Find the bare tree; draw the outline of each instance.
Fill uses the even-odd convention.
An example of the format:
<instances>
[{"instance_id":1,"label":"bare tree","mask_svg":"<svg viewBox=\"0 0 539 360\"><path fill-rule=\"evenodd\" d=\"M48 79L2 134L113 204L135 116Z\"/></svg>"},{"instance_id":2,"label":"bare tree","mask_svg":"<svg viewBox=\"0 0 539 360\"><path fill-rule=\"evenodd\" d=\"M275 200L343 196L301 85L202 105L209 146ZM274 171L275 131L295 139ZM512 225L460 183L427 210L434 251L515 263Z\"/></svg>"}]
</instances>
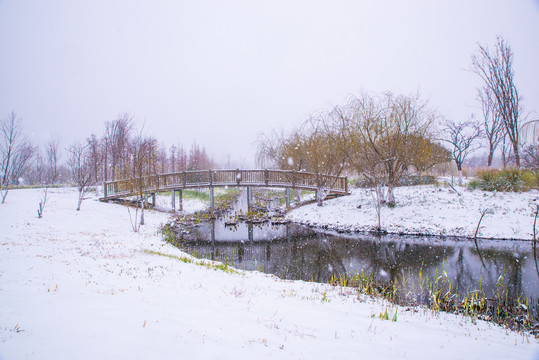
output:
<instances>
[{"instance_id":1,"label":"bare tree","mask_svg":"<svg viewBox=\"0 0 539 360\"><path fill-rule=\"evenodd\" d=\"M178 144L177 151L177 171L183 171L187 170L188 159L187 154L184 148L181 144Z\"/></svg>"},{"instance_id":2,"label":"bare tree","mask_svg":"<svg viewBox=\"0 0 539 360\"><path fill-rule=\"evenodd\" d=\"M59 140L56 136L52 136L49 140L46 147L47 164L48 169L47 170L49 183L53 184L58 181L58 165L59 155L58 151L59 145Z\"/></svg>"},{"instance_id":3,"label":"bare tree","mask_svg":"<svg viewBox=\"0 0 539 360\"><path fill-rule=\"evenodd\" d=\"M86 140L87 144L87 148L88 154L89 159L92 170L93 179L92 181L95 185L96 195L99 195L99 189L98 185L101 171L100 170L103 160L103 153L104 151L102 142L100 142L95 134L91 134L89 138Z\"/></svg>"},{"instance_id":4,"label":"bare tree","mask_svg":"<svg viewBox=\"0 0 539 360\"><path fill-rule=\"evenodd\" d=\"M489 149L487 161L487 166L492 166L493 157L496 149L505 136L505 127L499 112L496 108L496 104L491 90L487 87L484 87L478 91L478 97L482 105L483 121L483 130L489 144Z\"/></svg>"},{"instance_id":5,"label":"bare tree","mask_svg":"<svg viewBox=\"0 0 539 360\"><path fill-rule=\"evenodd\" d=\"M139 231L141 225L144 225L144 212L146 205L146 194L143 192L146 186L145 177L156 174L157 165L158 143L154 138L143 138L142 131L136 138L131 141L130 148L130 152L132 161L129 165L129 177L129 185L133 190L136 195L136 203L134 219L131 219L132 227L135 232ZM140 210L140 218L137 216ZM131 214L129 207L128 210Z\"/></svg>"},{"instance_id":6,"label":"bare tree","mask_svg":"<svg viewBox=\"0 0 539 360\"><path fill-rule=\"evenodd\" d=\"M22 174L26 171L35 152L35 149L27 139L23 137L20 120L13 111L8 117L0 122L0 192L1 202L4 203L9 190L9 186L19 184Z\"/></svg>"},{"instance_id":7,"label":"bare tree","mask_svg":"<svg viewBox=\"0 0 539 360\"><path fill-rule=\"evenodd\" d=\"M36 148L33 165L30 170L28 176L29 174L29 183L34 184L43 184L47 183L47 168L41 152L39 148Z\"/></svg>"},{"instance_id":8,"label":"bare tree","mask_svg":"<svg viewBox=\"0 0 539 360\"><path fill-rule=\"evenodd\" d=\"M105 141L104 164L105 168L104 175L104 180L106 181L109 175L108 167L110 162L110 175L112 180L121 177L125 177L125 174L116 174L123 169L126 169L126 163L129 163L128 154L127 156L128 150L132 127L133 127L132 121L133 117L126 113L118 116L118 118L105 124Z\"/></svg>"},{"instance_id":9,"label":"bare tree","mask_svg":"<svg viewBox=\"0 0 539 360\"><path fill-rule=\"evenodd\" d=\"M76 210L79 211L84 197L89 190L92 183L93 176L92 165L89 154L88 145L84 145L80 143L76 142L68 147L69 159L69 166L71 170L71 177L78 190L78 201Z\"/></svg>"},{"instance_id":10,"label":"bare tree","mask_svg":"<svg viewBox=\"0 0 539 360\"><path fill-rule=\"evenodd\" d=\"M456 164L459 176L459 185L463 186L462 166L467 156L472 152L478 149L480 146L477 142L478 138L482 136L481 126L476 122L472 120L459 123L448 121L445 122L443 132L445 137L442 140L450 144L452 157Z\"/></svg>"},{"instance_id":11,"label":"bare tree","mask_svg":"<svg viewBox=\"0 0 539 360\"><path fill-rule=\"evenodd\" d=\"M168 166L168 158L166 148L162 145L160 145L158 149L157 158L157 160L159 168L159 173L163 174L164 173L168 172L169 167Z\"/></svg>"},{"instance_id":12,"label":"bare tree","mask_svg":"<svg viewBox=\"0 0 539 360\"><path fill-rule=\"evenodd\" d=\"M514 81L514 72L512 67L513 55L511 48L500 35L498 36L496 46L494 52L490 52L488 47L479 44L479 49L472 57L471 71L480 76L484 83L484 87L487 89L493 100L491 112L496 112L502 120L508 139L512 146L516 166L520 168L519 141L519 123L521 119L521 110L520 97Z\"/></svg>"},{"instance_id":13,"label":"bare tree","mask_svg":"<svg viewBox=\"0 0 539 360\"><path fill-rule=\"evenodd\" d=\"M197 170L208 169L213 166L213 161L209 157L206 152L205 147L200 148L196 141L193 141L189 154L188 163L188 170Z\"/></svg>"}]
</instances>

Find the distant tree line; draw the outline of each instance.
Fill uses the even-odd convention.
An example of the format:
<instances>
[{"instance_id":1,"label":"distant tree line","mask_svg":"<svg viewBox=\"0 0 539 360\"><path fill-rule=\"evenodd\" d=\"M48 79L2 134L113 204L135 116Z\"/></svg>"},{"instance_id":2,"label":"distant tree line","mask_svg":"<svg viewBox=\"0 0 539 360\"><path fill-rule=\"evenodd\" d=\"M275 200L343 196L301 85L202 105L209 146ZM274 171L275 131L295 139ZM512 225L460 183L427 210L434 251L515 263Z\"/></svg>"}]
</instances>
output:
<instances>
[{"instance_id":1,"label":"distant tree line","mask_svg":"<svg viewBox=\"0 0 539 360\"><path fill-rule=\"evenodd\" d=\"M75 142L65 148L68 158L62 165L60 158L62 151L58 137L52 137L44 147L34 145L24 134L22 127L22 119L13 112L0 121L0 198L3 203L10 188L19 185L48 185L60 183L71 183L80 187L80 199L90 186L106 181L121 179L128 179L139 176L148 176L161 173L212 168L216 165L203 148L194 141L188 151L180 144L173 145L168 149L155 138L135 131L133 117L128 114L121 114L114 120L105 122L104 131L101 136L92 134L82 142ZM80 209L80 202L76 208Z\"/></svg>"}]
</instances>

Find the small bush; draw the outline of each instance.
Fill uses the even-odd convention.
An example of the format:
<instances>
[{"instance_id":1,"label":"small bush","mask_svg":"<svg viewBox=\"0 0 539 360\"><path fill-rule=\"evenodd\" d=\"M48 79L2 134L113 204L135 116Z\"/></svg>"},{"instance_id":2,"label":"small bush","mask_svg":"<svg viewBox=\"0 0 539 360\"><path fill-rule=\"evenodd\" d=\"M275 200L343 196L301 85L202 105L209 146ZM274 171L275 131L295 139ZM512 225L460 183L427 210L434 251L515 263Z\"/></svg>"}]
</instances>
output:
<instances>
[{"instance_id":1,"label":"small bush","mask_svg":"<svg viewBox=\"0 0 539 360\"><path fill-rule=\"evenodd\" d=\"M517 192L528 191L531 189L539 189L539 173L530 170L508 169L503 170L487 170L479 172L474 180L469 183L469 187L472 189L477 189L485 191L511 192Z\"/></svg>"}]
</instances>

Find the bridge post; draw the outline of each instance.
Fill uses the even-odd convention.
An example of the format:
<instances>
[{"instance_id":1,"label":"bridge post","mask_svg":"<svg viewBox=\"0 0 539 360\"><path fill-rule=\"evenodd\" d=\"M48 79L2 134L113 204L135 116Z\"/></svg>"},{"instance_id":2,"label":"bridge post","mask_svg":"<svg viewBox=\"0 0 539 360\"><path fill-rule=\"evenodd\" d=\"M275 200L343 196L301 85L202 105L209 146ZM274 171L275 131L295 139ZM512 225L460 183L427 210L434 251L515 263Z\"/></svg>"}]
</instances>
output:
<instances>
[{"instance_id":1,"label":"bridge post","mask_svg":"<svg viewBox=\"0 0 539 360\"><path fill-rule=\"evenodd\" d=\"M212 187L210 187L210 206L212 212L214 209L214 188Z\"/></svg>"},{"instance_id":2,"label":"bridge post","mask_svg":"<svg viewBox=\"0 0 539 360\"><path fill-rule=\"evenodd\" d=\"M252 189L251 187L247 187L247 200L248 210L251 210L252 206Z\"/></svg>"},{"instance_id":3,"label":"bridge post","mask_svg":"<svg viewBox=\"0 0 539 360\"><path fill-rule=\"evenodd\" d=\"M211 242L214 247L215 245L215 220L212 220L211 223Z\"/></svg>"},{"instance_id":4,"label":"bridge post","mask_svg":"<svg viewBox=\"0 0 539 360\"><path fill-rule=\"evenodd\" d=\"M286 188L286 208L289 209L290 207L290 188Z\"/></svg>"},{"instance_id":5,"label":"bridge post","mask_svg":"<svg viewBox=\"0 0 539 360\"><path fill-rule=\"evenodd\" d=\"M171 192L171 197L172 211L175 212L175 191L173 188Z\"/></svg>"},{"instance_id":6,"label":"bridge post","mask_svg":"<svg viewBox=\"0 0 539 360\"><path fill-rule=\"evenodd\" d=\"M183 211L183 199L182 194L183 196L182 191L184 190L180 189L178 190L179 192L179 211Z\"/></svg>"},{"instance_id":7,"label":"bridge post","mask_svg":"<svg viewBox=\"0 0 539 360\"><path fill-rule=\"evenodd\" d=\"M268 186L269 182L269 172L266 168L264 171L265 185Z\"/></svg>"},{"instance_id":8,"label":"bridge post","mask_svg":"<svg viewBox=\"0 0 539 360\"><path fill-rule=\"evenodd\" d=\"M253 225L250 221L248 224L248 239L251 244L254 240L253 227Z\"/></svg>"},{"instance_id":9,"label":"bridge post","mask_svg":"<svg viewBox=\"0 0 539 360\"><path fill-rule=\"evenodd\" d=\"M152 206L155 207L156 205L156 193L151 193L152 202Z\"/></svg>"}]
</instances>

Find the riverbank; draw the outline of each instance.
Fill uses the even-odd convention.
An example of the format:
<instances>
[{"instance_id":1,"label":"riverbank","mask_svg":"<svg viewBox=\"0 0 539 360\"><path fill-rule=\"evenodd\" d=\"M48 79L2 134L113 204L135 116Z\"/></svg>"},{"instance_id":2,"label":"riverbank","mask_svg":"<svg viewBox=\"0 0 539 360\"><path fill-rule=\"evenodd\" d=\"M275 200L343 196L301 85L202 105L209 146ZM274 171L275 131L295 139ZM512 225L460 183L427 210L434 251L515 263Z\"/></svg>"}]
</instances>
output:
<instances>
[{"instance_id":1,"label":"riverbank","mask_svg":"<svg viewBox=\"0 0 539 360\"><path fill-rule=\"evenodd\" d=\"M478 236L484 238L532 240L534 216L539 204L539 192L535 190L524 193L501 193L469 190L464 187L455 187L458 193L448 186L422 185L418 186L400 187L395 190L396 207L382 206L380 220L382 230L389 233L402 234L467 237L473 237L483 210L487 210L478 232ZM351 195L325 201L322 207L311 204L290 211L287 217L295 222L313 227L322 228L344 232L367 232L376 230L378 223L377 213L375 205L375 194L369 189L354 188Z\"/></svg>"},{"instance_id":2,"label":"riverbank","mask_svg":"<svg viewBox=\"0 0 539 360\"><path fill-rule=\"evenodd\" d=\"M402 358L424 359L487 358L491 359L530 358L539 351L538 340L480 321L475 324L468 318L442 313L437 315L425 309L398 308L378 300L356 295L355 290L299 281L285 281L257 272L245 272L194 259L162 240L158 227L168 220L169 214L156 211L146 211L146 223L138 234L132 231L128 212L124 206L99 202L93 198L84 201L80 212L75 211L77 195L73 189L51 189L42 220L37 218L36 211L42 190L11 190L5 205L0 206L0 358L78 359L103 358L190 358L205 359L222 358L323 359L356 356L385 359Z\"/></svg>"}]
</instances>

